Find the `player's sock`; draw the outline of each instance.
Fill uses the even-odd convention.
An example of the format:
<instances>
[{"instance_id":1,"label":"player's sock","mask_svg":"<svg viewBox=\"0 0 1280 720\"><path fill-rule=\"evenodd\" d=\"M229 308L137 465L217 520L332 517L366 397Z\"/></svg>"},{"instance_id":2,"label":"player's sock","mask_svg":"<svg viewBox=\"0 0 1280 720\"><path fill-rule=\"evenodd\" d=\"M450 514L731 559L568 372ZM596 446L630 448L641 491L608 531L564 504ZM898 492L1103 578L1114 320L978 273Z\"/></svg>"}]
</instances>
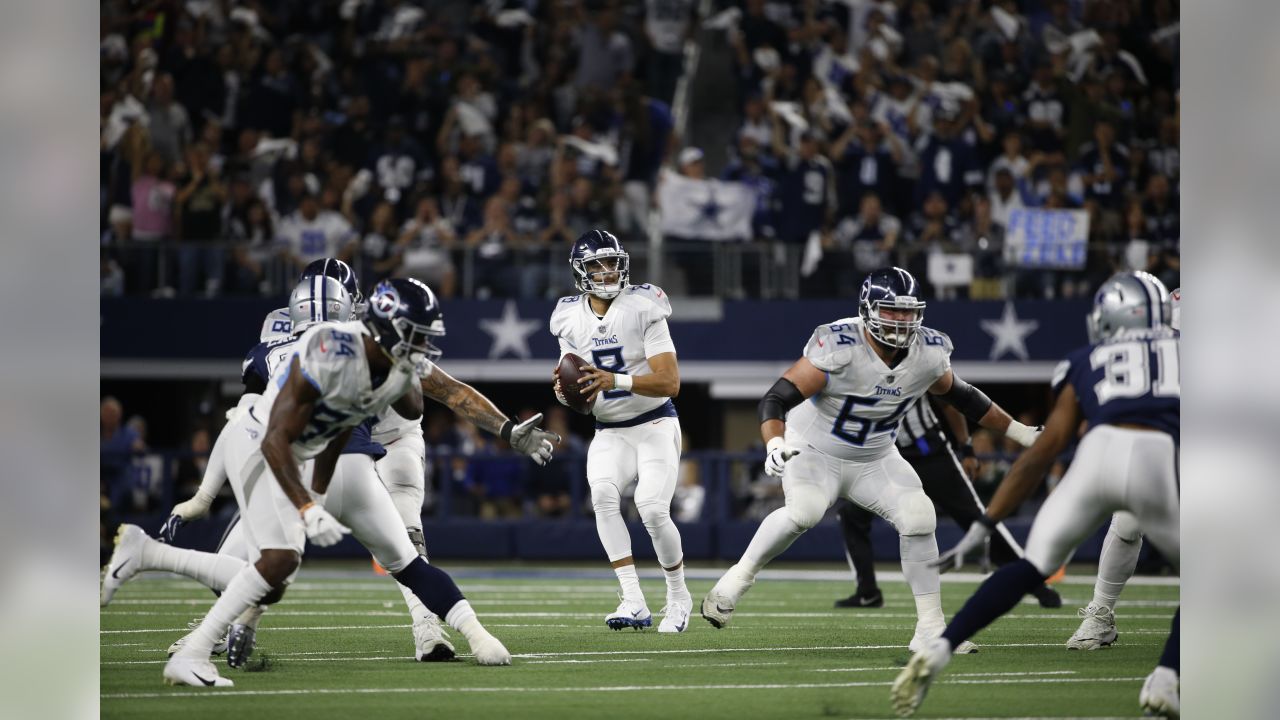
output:
<instances>
[{"instance_id":1,"label":"player's sock","mask_svg":"<svg viewBox=\"0 0 1280 720\"><path fill-rule=\"evenodd\" d=\"M188 637L178 654L204 659L208 658L215 644L223 638L231 624L245 611L254 606L272 590L271 586L261 575L254 565L247 564L226 586L219 598L205 616L202 622Z\"/></svg>"},{"instance_id":2,"label":"player's sock","mask_svg":"<svg viewBox=\"0 0 1280 720\"><path fill-rule=\"evenodd\" d=\"M263 614L269 606L256 604L242 612L235 620L233 624L242 625L246 625L256 630Z\"/></svg>"},{"instance_id":3,"label":"player's sock","mask_svg":"<svg viewBox=\"0 0 1280 720\"><path fill-rule=\"evenodd\" d=\"M482 626L469 602L464 599L459 599L454 605L443 617L448 625L458 631L467 639L468 643L473 649L482 642L493 636Z\"/></svg>"},{"instance_id":4,"label":"player's sock","mask_svg":"<svg viewBox=\"0 0 1280 720\"><path fill-rule=\"evenodd\" d=\"M1171 630L1159 662L1160 666L1167 667L1175 671L1180 673L1180 607L1174 617L1171 624Z\"/></svg>"},{"instance_id":5,"label":"player's sock","mask_svg":"<svg viewBox=\"0 0 1280 720\"><path fill-rule=\"evenodd\" d=\"M404 598L414 622L416 623L425 621L432 615L413 591L413 590L397 582L397 586L401 592Z\"/></svg>"},{"instance_id":6,"label":"player's sock","mask_svg":"<svg viewBox=\"0 0 1280 720\"><path fill-rule=\"evenodd\" d=\"M645 605L645 600L640 585L636 568L634 564L628 564L619 567L615 567L614 571L619 581L624 600L634 604Z\"/></svg>"},{"instance_id":7,"label":"player's sock","mask_svg":"<svg viewBox=\"0 0 1280 720\"><path fill-rule=\"evenodd\" d=\"M1039 572L1032 563L1023 558L1001 567L985 581L979 587L955 616L942 635L954 648L971 637L1014 607L1031 589L1045 582L1046 577Z\"/></svg>"},{"instance_id":8,"label":"player's sock","mask_svg":"<svg viewBox=\"0 0 1280 720\"><path fill-rule=\"evenodd\" d=\"M938 558L938 549L934 534L928 535L900 535L900 554L904 577L912 592L916 604L918 621L926 626L936 626L946 623L941 607L939 570L929 564Z\"/></svg>"},{"instance_id":9,"label":"player's sock","mask_svg":"<svg viewBox=\"0 0 1280 720\"><path fill-rule=\"evenodd\" d=\"M396 581L411 590L427 609L443 618L464 596L450 576L442 570L425 562L421 557L417 556L402 570L392 574Z\"/></svg>"},{"instance_id":10,"label":"player's sock","mask_svg":"<svg viewBox=\"0 0 1280 720\"><path fill-rule=\"evenodd\" d=\"M148 538L145 543L141 559L144 569L168 571L180 574L195 580L216 592L222 592L228 585L247 565L245 561L231 556L177 548Z\"/></svg>"},{"instance_id":11,"label":"player's sock","mask_svg":"<svg viewBox=\"0 0 1280 720\"><path fill-rule=\"evenodd\" d=\"M1140 535L1132 542L1117 535L1113 527L1108 529L1100 555L1098 574L1094 590L1093 603L1114 610L1116 603L1128 580L1134 573L1138 562L1143 540Z\"/></svg>"},{"instance_id":12,"label":"player's sock","mask_svg":"<svg viewBox=\"0 0 1280 720\"><path fill-rule=\"evenodd\" d=\"M685 580L684 568L682 559L677 567L673 570L667 570L664 566L664 573L666 581L668 597L682 597L688 595L687 586Z\"/></svg>"},{"instance_id":13,"label":"player's sock","mask_svg":"<svg viewBox=\"0 0 1280 720\"><path fill-rule=\"evenodd\" d=\"M786 507L782 507L769 514L761 523L738 564L741 569L749 573L753 579L765 565L784 552L805 530L797 525Z\"/></svg>"}]
</instances>

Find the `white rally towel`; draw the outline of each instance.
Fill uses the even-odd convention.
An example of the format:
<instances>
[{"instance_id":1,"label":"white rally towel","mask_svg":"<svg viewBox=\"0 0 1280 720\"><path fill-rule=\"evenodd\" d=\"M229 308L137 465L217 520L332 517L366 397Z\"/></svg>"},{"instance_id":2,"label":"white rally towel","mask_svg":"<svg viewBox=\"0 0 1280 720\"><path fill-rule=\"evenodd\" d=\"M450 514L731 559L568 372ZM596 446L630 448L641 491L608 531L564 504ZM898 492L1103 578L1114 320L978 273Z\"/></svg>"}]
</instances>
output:
<instances>
[{"instance_id":1,"label":"white rally towel","mask_svg":"<svg viewBox=\"0 0 1280 720\"><path fill-rule=\"evenodd\" d=\"M751 223L756 199L754 189L742 183L713 180L698 180L664 169L658 192L660 227L664 235L703 240L746 240L751 238Z\"/></svg>"}]
</instances>

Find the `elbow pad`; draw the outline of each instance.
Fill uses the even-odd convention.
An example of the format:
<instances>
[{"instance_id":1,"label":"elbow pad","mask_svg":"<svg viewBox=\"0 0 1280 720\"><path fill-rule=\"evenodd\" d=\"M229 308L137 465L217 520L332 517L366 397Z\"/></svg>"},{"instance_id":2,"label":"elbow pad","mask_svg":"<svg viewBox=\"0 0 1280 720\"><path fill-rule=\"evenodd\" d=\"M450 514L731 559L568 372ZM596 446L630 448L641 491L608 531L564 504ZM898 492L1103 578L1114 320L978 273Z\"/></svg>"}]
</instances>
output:
<instances>
[{"instance_id":1,"label":"elbow pad","mask_svg":"<svg viewBox=\"0 0 1280 720\"><path fill-rule=\"evenodd\" d=\"M969 420L978 423L992 405L992 401L980 390L967 383L957 376L953 375L953 382L950 389L940 397L957 409Z\"/></svg>"},{"instance_id":2,"label":"elbow pad","mask_svg":"<svg viewBox=\"0 0 1280 720\"><path fill-rule=\"evenodd\" d=\"M759 422L763 423L769 420L784 420L788 411L804 401L804 397L795 385L789 380L781 377L767 392L758 405Z\"/></svg>"}]
</instances>

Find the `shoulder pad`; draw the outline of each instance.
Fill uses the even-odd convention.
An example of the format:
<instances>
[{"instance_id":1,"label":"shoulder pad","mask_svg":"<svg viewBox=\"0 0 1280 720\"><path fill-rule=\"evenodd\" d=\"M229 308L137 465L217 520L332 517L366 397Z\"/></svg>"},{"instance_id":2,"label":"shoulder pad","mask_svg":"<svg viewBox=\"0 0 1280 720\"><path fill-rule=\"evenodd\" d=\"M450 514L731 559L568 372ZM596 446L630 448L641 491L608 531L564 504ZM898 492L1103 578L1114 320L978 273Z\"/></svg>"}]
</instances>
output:
<instances>
[{"instance_id":1,"label":"shoulder pad","mask_svg":"<svg viewBox=\"0 0 1280 720\"><path fill-rule=\"evenodd\" d=\"M818 369L828 372L835 371L851 362L854 348L863 342L856 325L847 321L817 326L804 348L803 355Z\"/></svg>"},{"instance_id":2,"label":"shoulder pad","mask_svg":"<svg viewBox=\"0 0 1280 720\"><path fill-rule=\"evenodd\" d=\"M582 296L580 295L561 297L555 305L549 320L549 329L552 335L559 337L564 331L568 321L569 313L576 310L579 306Z\"/></svg>"},{"instance_id":3,"label":"shoulder pad","mask_svg":"<svg viewBox=\"0 0 1280 720\"><path fill-rule=\"evenodd\" d=\"M949 357L955 349L948 335L942 332L922 326L917 331L923 347L936 348Z\"/></svg>"},{"instance_id":4,"label":"shoulder pad","mask_svg":"<svg viewBox=\"0 0 1280 720\"><path fill-rule=\"evenodd\" d=\"M292 326L287 306L286 308L279 308L270 312L264 320L260 335L260 341L266 341L284 335L289 335L292 331Z\"/></svg>"},{"instance_id":5,"label":"shoulder pad","mask_svg":"<svg viewBox=\"0 0 1280 720\"><path fill-rule=\"evenodd\" d=\"M638 285L630 285L623 291L625 296L644 300L656 310L656 314L650 313L650 320L665 319L671 315L671 307L669 297L660 287L646 283Z\"/></svg>"}]
</instances>

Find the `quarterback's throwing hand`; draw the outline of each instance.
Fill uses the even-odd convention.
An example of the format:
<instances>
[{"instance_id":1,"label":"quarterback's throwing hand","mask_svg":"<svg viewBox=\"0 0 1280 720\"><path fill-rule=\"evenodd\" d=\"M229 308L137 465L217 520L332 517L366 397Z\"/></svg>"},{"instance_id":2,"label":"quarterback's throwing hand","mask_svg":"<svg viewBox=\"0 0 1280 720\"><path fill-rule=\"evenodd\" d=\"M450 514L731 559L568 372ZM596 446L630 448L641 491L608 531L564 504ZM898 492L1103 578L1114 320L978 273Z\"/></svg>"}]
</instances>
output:
<instances>
[{"instance_id":1,"label":"quarterback's throwing hand","mask_svg":"<svg viewBox=\"0 0 1280 720\"><path fill-rule=\"evenodd\" d=\"M963 558L970 552L981 546L991 533L991 529L980 521L973 522L965 535L957 545L941 555L935 560L928 564L933 567L938 567L942 573L958 568L963 564Z\"/></svg>"},{"instance_id":2,"label":"quarterback's throwing hand","mask_svg":"<svg viewBox=\"0 0 1280 720\"><path fill-rule=\"evenodd\" d=\"M315 545L319 547L326 547L334 545L342 540L343 536L351 531L341 524L326 510L322 507L313 503L309 503L303 508L302 515L306 529L307 538Z\"/></svg>"},{"instance_id":3,"label":"quarterback's throwing hand","mask_svg":"<svg viewBox=\"0 0 1280 720\"><path fill-rule=\"evenodd\" d=\"M544 465L551 459L555 444L560 444L561 438L558 434L541 429L537 425L543 418L543 414L539 413L518 424L508 420L501 430L500 435L519 453L528 456L540 465Z\"/></svg>"},{"instance_id":4,"label":"quarterback's throwing hand","mask_svg":"<svg viewBox=\"0 0 1280 720\"><path fill-rule=\"evenodd\" d=\"M797 448L790 448L781 437L776 437L768 442L765 470L767 475L778 478L782 478L785 463L802 451Z\"/></svg>"}]
</instances>

